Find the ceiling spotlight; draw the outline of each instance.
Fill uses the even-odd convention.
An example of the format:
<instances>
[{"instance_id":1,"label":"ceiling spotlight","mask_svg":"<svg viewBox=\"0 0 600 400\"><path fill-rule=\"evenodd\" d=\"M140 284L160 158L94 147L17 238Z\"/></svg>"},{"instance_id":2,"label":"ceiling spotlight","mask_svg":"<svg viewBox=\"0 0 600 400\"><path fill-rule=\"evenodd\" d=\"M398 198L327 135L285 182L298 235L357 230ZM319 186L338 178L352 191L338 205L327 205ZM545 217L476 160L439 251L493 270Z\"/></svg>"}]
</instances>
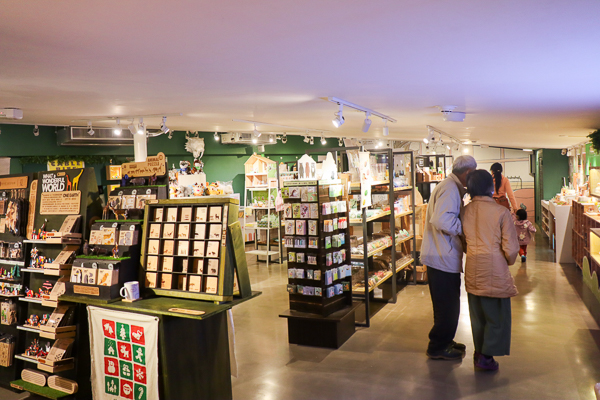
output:
<instances>
[{"instance_id":1,"label":"ceiling spotlight","mask_svg":"<svg viewBox=\"0 0 600 400\"><path fill-rule=\"evenodd\" d=\"M332 122L335 127L338 128L345 122L345 119L343 115L343 105L341 104L339 104L339 111L336 113L334 113L335 116Z\"/></svg>"},{"instance_id":2,"label":"ceiling spotlight","mask_svg":"<svg viewBox=\"0 0 600 400\"><path fill-rule=\"evenodd\" d=\"M339 138L338 141L338 145L341 147L343 147L344 144L342 138Z\"/></svg>"},{"instance_id":3,"label":"ceiling spotlight","mask_svg":"<svg viewBox=\"0 0 600 400\"><path fill-rule=\"evenodd\" d=\"M369 129L371 125L372 121L369 117L370 117L371 113L370 112L366 112L366 117L363 123L362 130L364 133L368 132Z\"/></svg>"},{"instance_id":4,"label":"ceiling spotlight","mask_svg":"<svg viewBox=\"0 0 600 400\"><path fill-rule=\"evenodd\" d=\"M387 119L383 121L385 121L385 124L383 128L383 136L388 136L389 134L389 128L387 126Z\"/></svg>"},{"instance_id":5,"label":"ceiling spotlight","mask_svg":"<svg viewBox=\"0 0 600 400\"><path fill-rule=\"evenodd\" d=\"M311 136L310 139L309 143L311 144L309 145L314 145L314 137Z\"/></svg>"},{"instance_id":6,"label":"ceiling spotlight","mask_svg":"<svg viewBox=\"0 0 600 400\"><path fill-rule=\"evenodd\" d=\"M269 138L269 142L272 143L274 142L274 138L273 135L270 135Z\"/></svg>"},{"instance_id":7,"label":"ceiling spotlight","mask_svg":"<svg viewBox=\"0 0 600 400\"><path fill-rule=\"evenodd\" d=\"M136 134L137 133L137 129L135 125L134 126L134 121L133 119L129 125L128 124L128 129L132 135Z\"/></svg>"},{"instance_id":8,"label":"ceiling spotlight","mask_svg":"<svg viewBox=\"0 0 600 400\"><path fill-rule=\"evenodd\" d=\"M253 133L256 138L260 137L262 133L257 130L257 126L255 123Z\"/></svg>"},{"instance_id":9,"label":"ceiling spotlight","mask_svg":"<svg viewBox=\"0 0 600 400\"><path fill-rule=\"evenodd\" d=\"M257 138L255 137L252 138L252 143L255 144L257 144Z\"/></svg>"},{"instance_id":10,"label":"ceiling spotlight","mask_svg":"<svg viewBox=\"0 0 600 400\"><path fill-rule=\"evenodd\" d=\"M91 136L92 136L96 133L95 132L92 127L92 122L90 121L88 121L88 129L87 133Z\"/></svg>"},{"instance_id":11,"label":"ceiling spotlight","mask_svg":"<svg viewBox=\"0 0 600 400\"><path fill-rule=\"evenodd\" d=\"M423 142L426 144L430 143L429 142L429 140L426 136L424 139L423 137Z\"/></svg>"},{"instance_id":12,"label":"ceiling spotlight","mask_svg":"<svg viewBox=\"0 0 600 400\"><path fill-rule=\"evenodd\" d=\"M118 118L117 117L116 122L117 126L113 129L113 133L116 135L120 135L122 132L122 128L120 124L120 119Z\"/></svg>"},{"instance_id":13,"label":"ceiling spotlight","mask_svg":"<svg viewBox=\"0 0 600 400\"><path fill-rule=\"evenodd\" d=\"M326 139L325 138L323 134L321 138L321 143L322 145L326 145L327 143Z\"/></svg>"},{"instance_id":14,"label":"ceiling spotlight","mask_svg":"<svg viewBox=\"0 0 600 400\"><path fill-rule=\"evenodd\" d=\"M33 131L34 136L37 136L35 137L39 136L39 130L38 125L35 125Z\"/></svg>"},{"instance_id":15,"label":"ceiling spotlight","mask_svg":"<svg viewBox=\"0 0 600 400\"><path fill-rule=\"evenodd\" d=\"M449 150L451 150L450 144L449 146L447 143L446 148Z\"/></svg>"},{"instance_id":16,"label":"ceiling spotlight","mask_svg":"<svg viewBox=\"0 0 600 400\"><path fill-rule=\"evenodd\" d=\"M168 117L164 116L163 115L162 120L160 127L160 131L164 134L165 134L171 131L170 130L166 125L166 122L167 118Z\"/></svg>"},{"instance_id":17,"label":"ceiling spotlight","mask_svg":"<svg viewBox=\"0 0 600 400\"><path fill-rule=\"evenodd\" d=\"M214 136L215 141L219 141L220 139L220 138L217 131L216 133L215 131Z\"/></svg>"},{"instance_id":18,"label":"ceiling spotlight","mask_svg":"<svg viewBox=\"0 0 600 400\"><path fill-rule=\"evenodd\" d=\"M281 140L283 144L284 142L284 145L287 141L287 134L284 132Z\"/></svg>"},{"instance_id":19,"label":"ceiling spotlight","mask_svg":"<svg viewBox=\"0 0 600 400\"><path fill-rule=\"evenodd\" d=\"M141 135L142 134L144 134L145 130L145 128L143 122L143 118L141 118L140 117L138 126L137 131L137 133Z\"/></svg>"},{"instance_id":20,"label":"ceiling spotlight","mask_svg":"<svg viewBox=\"0 0 600 400\"><path fill-rule=\"evenodd\" d=\"M310 142L310 140L308 136L304 136L303 142L308 143Z\"/></svg>"}]
</instances>

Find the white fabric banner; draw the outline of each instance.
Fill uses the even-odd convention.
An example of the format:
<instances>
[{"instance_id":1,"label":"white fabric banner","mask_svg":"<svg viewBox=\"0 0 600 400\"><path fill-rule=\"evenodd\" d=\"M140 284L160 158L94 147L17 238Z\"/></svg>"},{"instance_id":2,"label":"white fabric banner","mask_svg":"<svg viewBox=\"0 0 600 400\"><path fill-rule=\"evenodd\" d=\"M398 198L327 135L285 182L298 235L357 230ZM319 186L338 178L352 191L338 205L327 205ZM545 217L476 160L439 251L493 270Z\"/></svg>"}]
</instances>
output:
<instances>
[{"instance_id":1,"label":"white fabric banner","mask_svg":"<svg viewBox=\"0 0 600 400\"><path fill-rule=\"evenodd\" d=\"M92 374L91 378L93 396L93 400L152 400L159 399L158 378L158 318L141 314L109 310L103 308L88 306Z\"/></svg>"}]
</instances>

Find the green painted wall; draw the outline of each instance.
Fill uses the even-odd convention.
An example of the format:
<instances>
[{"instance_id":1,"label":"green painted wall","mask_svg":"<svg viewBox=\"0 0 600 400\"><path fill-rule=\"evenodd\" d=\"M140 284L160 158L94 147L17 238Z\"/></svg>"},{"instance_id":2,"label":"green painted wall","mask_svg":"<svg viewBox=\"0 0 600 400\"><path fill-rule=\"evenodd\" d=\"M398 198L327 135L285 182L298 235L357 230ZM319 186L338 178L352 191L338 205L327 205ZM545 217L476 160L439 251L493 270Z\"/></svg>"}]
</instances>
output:
<instances>
[{"instance_id":1,"label":"green painted wall","mask_svg":"<svg viewBox=\"0 0 600 400\"><path fill-rule=\"evenodd\" d=\"M89 155L102 156L133 157L133 146L61 146L57 144L56 130L61 128L39 126L40 134L37 138L32 134L33 126L29 125L2 125L2 130L0 136L0 157L11 157L11 173L34 172L46 170L46 165L40 164L30 164L22 165L18 158L32 156L50 156L69 155L78 156ZM205 139L205 151L202 159L205 165L204 169L209 181L233 181L234 191L243 195L244 189L244 163L253 152L258 152L258 148L254 146L228 144L224 145L214 139L214 133L203 132L199 135ZM287 144L279 142L273 145L266 145L263 155L279 162L294 161L302 155L309 149L333 147L337 147L337 140L329 140L328 144L322 145L319 140L315 140L315 145L305 144L302 136L287 136ZM148 155L154 155L161 151L167 156L169 169L172 165L178 166L181 160L193 161L193 155L185 150L185 132L176 131L171 140L165 135L148 139ZM105 169L103 165L88 165L95 168L98 184L104 186L111 182L106 180Z\"/></svg>"},{"instance_id":2,"label":"green painted wall","mask_svg":"<svg viewBox=\"0 0 600 400\"><path fill-rule=\"evenodd\" d=\"M554 197L558 193L560 192L563 185L563 178L567 178L567 183L569 180L569 172L568 157L561 155L561 149L543 149L543 199L548 200Z\"/></svg>"}]
</instances>

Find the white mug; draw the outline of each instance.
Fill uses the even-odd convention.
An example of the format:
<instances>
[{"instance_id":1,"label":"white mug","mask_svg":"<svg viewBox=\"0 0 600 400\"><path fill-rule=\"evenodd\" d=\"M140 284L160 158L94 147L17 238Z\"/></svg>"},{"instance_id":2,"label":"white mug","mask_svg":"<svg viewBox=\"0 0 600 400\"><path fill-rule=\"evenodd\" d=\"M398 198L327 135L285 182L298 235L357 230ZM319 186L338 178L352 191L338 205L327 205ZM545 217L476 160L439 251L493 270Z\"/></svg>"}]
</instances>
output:
<instances>
[{"instance_id":1,"label":"white mug","mask_svg":"<svg viewBox=\"0 0 600 400\"><path fill-rule=\"evenodd\" d=\"M139 298L139 282L135 281L132 281L124 283L124 285L120 290L120 296L128 300L135 300Z\"/></svg>"}]
</instances>

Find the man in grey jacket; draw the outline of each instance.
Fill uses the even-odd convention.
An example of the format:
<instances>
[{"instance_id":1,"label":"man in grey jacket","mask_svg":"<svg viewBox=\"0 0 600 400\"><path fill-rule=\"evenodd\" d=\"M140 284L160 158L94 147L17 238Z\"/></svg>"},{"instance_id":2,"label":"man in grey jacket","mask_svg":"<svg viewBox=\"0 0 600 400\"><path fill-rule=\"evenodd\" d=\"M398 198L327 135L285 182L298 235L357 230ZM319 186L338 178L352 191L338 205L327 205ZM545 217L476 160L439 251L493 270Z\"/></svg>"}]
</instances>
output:
<instances>
[{"instance_id":1,"label":"man in grey jacket","mask_svg":"<svg viewBox=\"0 0 600 400\"><path fill-rule=\"evenodd\" d=\"M463 358L466 350L466 345L454 342L460 311L460 292L463 254L461 214L466 183L467 175L478 167L473 156L459 156L454 162L452 173L435 188L429 201L426 218L421 253L421 262L427 266L430 293L432 301L434 314L434 324L429 334L429 345L427 351L427 356L432 359L454 360Z\"/></svg>"}]
</instances>

